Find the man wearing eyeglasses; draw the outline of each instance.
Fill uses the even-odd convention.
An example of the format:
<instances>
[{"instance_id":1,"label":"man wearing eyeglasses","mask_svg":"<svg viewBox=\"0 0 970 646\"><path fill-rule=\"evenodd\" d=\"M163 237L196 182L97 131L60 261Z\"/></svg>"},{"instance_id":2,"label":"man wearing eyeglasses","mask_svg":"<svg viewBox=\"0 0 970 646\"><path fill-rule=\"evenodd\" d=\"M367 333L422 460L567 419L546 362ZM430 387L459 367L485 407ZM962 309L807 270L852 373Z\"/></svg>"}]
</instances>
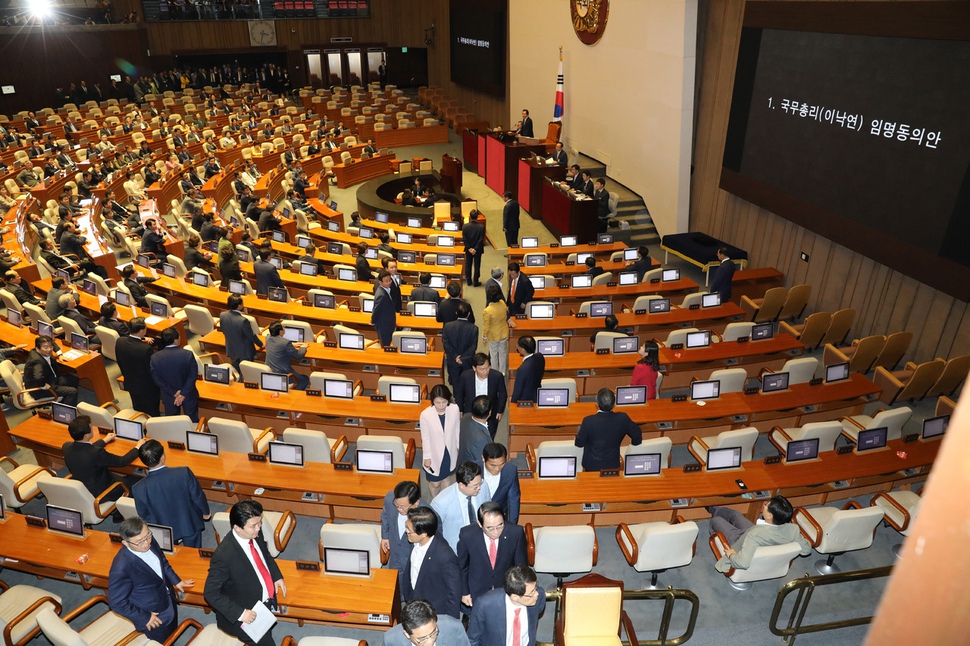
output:
<instances>
[{"instance_id":1,"label":"man wearing eyeglasses","mask_svg":"<svg viewBox=\"0 0 970 646\"><path fill-rule=\"evenodd\" d=\"M170 636L178 624L175 590L182 592L194 585L194 580L180 580L153 537L149 527L141 518L135 516L122 521L119 531L124 546L114 558L109 573L108 599L111 610L132 622L138 631L144 633L149 639L162 642Z\"/></svg>"},{"instance_id":2,"label":"man wearing eyeglasses","mask_svg":"<svg viewBox=\"0 0 970 646\"><path fill-rule=\"evenodd\" d=\"M431 604L423 599L416 599L405 604L401 610L400 623L386 632L382 642L383 646L449 646L469 646L469 639L460 621L454 617L443 615L439 617Z\"/></svg>"},{"instance_id":3,"label":"man wearing eyeglasses","mask_svg":"<svg viewBox=\"0 0 970 646\"><path fill-rule=\"evenodd\" d=\"M416 482L402 481L386 494L381 515L381 551L388 553L387 566L390 569L402 570L405 566L410 552L410 543L407 538L406 527L408 511L423 505L420 499L420 488Z\"/></svg>"},{"instance_id":4,"label":"man wearing eyeglasses","mask_svg":"<svg viewBox=\"0 0 970 646\"><path fill-rule=\"evenodd\" d=\"M504 580L504 589L496 589L489 592L476 601L469 623L468 638L471 646L536 646L537 621L545 606L546 596L544 589L538 586L535 572L527 565L515 565L506 572Z\"/></svg>"},{"instance_id":5,"label":"man wearing eyeglasses","mask_svg":"<svg viewBox=\"0 0 970 646\"><path fill-rule=\"evenodd\" d=\"M463 611L468 612L482 595L494 589L503 587L505 574L511 566L527 564L527 549L525 533L522 527L506 522L502 506L496 502L489 501L479 506L476 524L466 526L460 530L457 554L461 575Z\"/></svg>"}]
</instances>

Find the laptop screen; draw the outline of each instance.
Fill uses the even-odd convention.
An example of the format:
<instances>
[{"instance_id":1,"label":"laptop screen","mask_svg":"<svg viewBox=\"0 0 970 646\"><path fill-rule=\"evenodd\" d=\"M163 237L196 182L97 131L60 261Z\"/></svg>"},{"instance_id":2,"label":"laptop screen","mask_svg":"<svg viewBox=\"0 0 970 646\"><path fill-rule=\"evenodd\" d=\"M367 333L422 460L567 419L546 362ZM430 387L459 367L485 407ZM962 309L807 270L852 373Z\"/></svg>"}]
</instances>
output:
<instances>
[{"instance_id":1,"label":"laptop screen","mask_svg":"<svg viewBox=\"0 0 970 646\"><path fill-rule=\"evenodd\" d=\"M819 447L819 438L812 438L803 440L791 441L787 444L786 451L786 463L790 463L808 460L813 460L818 457Z\"/></svg>"},{"instance_id":2,"label":"laptop screen","mask_svg":"<svg viewBox=\"0 0 970 646\"><path fill-rule=\"evenodd\" d=\"M347 399L354 399L354 382L349 380L325 379L323 393L324 397Z\"/></svg>"},{"instance_id":3,"label":"laptop screen","mask_svg":"<svg viewBox=\"0 0 970 646\"><path fill-rule=\"evenodd\" d=\"M164 276L171 278L176 278L176 270L174 265L167 263L162 263L162 272Z\"/></svg>"},{"instance_id":4,"label":"laptop screen","mask_svg":"<svg viewBox=\"0 0 970 646\"><path fill-rule=\"evenodd\" d=\"M230 373L229 366L206 364L204 367L203 377L206 382L228 385L230 382Z\"/></svg>"},{"instance_id":5,"label":"laptop screen","mask_svg":"<svg viewBox=\"0 0 970 646\"><path fill-rule=\"evenodd\" d=\"M616 406L641 405L647 403L646 386L620 386L616 388Z\"/></svg>"},{"instance_id":6,"label":"laptop screen","mask_svg":"<svg viewBox=\"0 0 970 646\"><path fill-rule=\"evenodd\" d=\"M335 297L330 294L314 294L313 305L318 308L335 309Z\"/></svg>"},{"instance_id":7,"label":"laptop screen","mask_svg":"<svg viewBox=\"0 0 970 646\"><path fill-rule=\"evenodd\" d=\"M417 317L426 317L435 318L437 315L437 303L433 302L415 302L413 308L413 314Z\"/></svg>"},{"instance_id":8,"label":"laptop screen","mask_svg":"<svg viewBox=\"0 0 970 646\"><path fill-rule=\"evenodd\" d=\"M762 393L768 393L787 390L789 386L789 372L780 372L778 373L769 373L764 375L762 379Z\"/></svg>"},{"instance_id":9,"label":"laptop screen","mask_svg":"<svg viewBox=\"0 0 970 646\"><path fill-rule=\"evenodd\" d=\"M666 269L662 271L662 276L661 278L662 282L667 282L676 281L680 279L680 269Z\"/></svg>"},{"instance_id":10,"label":"laptop screen","mask_svg":"<svg viewBox=\"0 0 970 646\"><path fill-rule=\"evenodd\" d=\"M665 313L670 311L670 298L657 298L655 299L650 299L647 303L648 305L647 310L649 314L658 313Z\"/></svg>"},{"instance_id":11,"label":"laptop screen","mask_svg":"<svg viewBox=\"0 0 970 646\"><path fill-rule=\"evenodd\" d=\"M633 271L629 271L627 272L620 272L618 275L618 284L621 286L631 285L635 285L638 281L637 276L637 272Z\"/></svg>"},{"instance_id":12,"label":"laptop screen","mask_svg":"<svg viewBox=\"0 0 970 646\"><path fill-rule=\"evenodd\" d=\"M438 254L436 264L440 266L456 266L456 254Z\"/></svg>"},{"instance_id":13,"label":"laptop screen","mask_svg":"<svg viewBox=\"0 0 970 646\"><path fill-rule=\"evenodd\" d=\"M696 400L716 399L719 395L720 382L716 380L712 381L696 381L691 384L691 400L698 401Z\"/></svg>"},{"instance_id":14,"label":"laptop screen","mask_svg":"<svg viewBox=\"0 0 970 646\"><path fill-rule=\"evenodd\" d=\"M628 262L632 261L636 261L638 257L638 250L635 248L628 248L623 250L623 260Z\"/></svg>"},{"instance_id":15,"label":"laptop screen","mask_svg":"<svg viewBox=\"0 0 970 646\"><path fill-rule=\"evenodd\" d=\"M538 457L538 478L576 478L577 458L573 456Z\"/></svg>"},{"instance_id":16,"label":"laptop screen","mask_svg":"<svg viewBox=\"0 0 970 646\"><path fill-rule=\"evenodd\" d=\"M260 388L267 391L281 393L287 393L289 388L288 375L280 373L260 373Z\"/></svg>"},{"instance_id":17,"label":"laptop screen","mask_svg":"<svg viewBox=\"0 0 970 646\"><path fill-rule=\"evenodd\" d=\"M407 354L427 354L427 339L424 337L402 337L399 342L400 346L400 352Z\"/></svg>"},{"instance_id":18,"label":"laptop screen","mask_svg":"<svg viewBox=\"0 0 970 646\"><path fill-rule=\"evenodd\" d=\"M707 461L706 470L710 471L739 468L741 465L741 447L725 447L727 448L709 449L707 453Z\"/></svg>"},{"instance_id":19,"label":"laptop screen","mask_svg":"<svg viewBox=\"0 0 970 646\"><path fill-rule=\"evenodd\" d=\"M365 450L357 449L355 456L357 471L373 473L393 473L394 469L393 458L393 453L389 451L385 451Z\"/></svg>"},{"instance_id":20,"label":"laptop screen","mask_svg":"<svg viewBox=\"0 0 970 646\"><path fill-rule=\"evenodd\" d=\"M419 404L421 400L420 391L420 385L416 384L399 384L391 383L389 389L389 401L396 403Z\"/></svg>"},{"instance_id":21,"label":"laptop screen","mask_svg":"<svg viewBox=\"0 0 970 646\"><path fill-rule=\"evenodd\" d=\"M751 334L751 340L764 340L771 339L773 335L773 324L769 322L767 323L757 324L752 327Z\"/></svg>"},{"instance_id":22,"label":"laptop screen","mask_svg":"<svg viewBox=\"0 0 970 646\"><path fill-rule=\"evenodd\" d=\"M187 450L191 452L213 455L218 455L219 451L218 444L218 436L214 434L191 431L186 431L186 444Z\"/></svg>"},{"instance_id":23,"label":"laptop screen","mask_svg":"<svg viewBox=\"0 0 970 646\"><path fill-rule=\"evenodd\" d=\"M611 315L613 312L613 303L609 301L605 301L603 302L595 302L590 304L589 311L589 317L605 317Z\"/></svg>"},{"instance_id":24,"label":"laptop screen","mask_svg":"<svg viewBox=\"0 0 970 646\"><path fill-rule=\"evenodd\" d=\"M718 307L721 303L721 295L718 293L710 293L702 295L702 308Z\"/></svg>"},{"instance_id":25,"label":"laptop screen","mask_svg":"<svg viewBox=\"0 0 970 646\"><path fill-rule=\"evenodd\" d=\"M538 237L523 237L520 241L520 248L526 249L531 248L537 248L539 245L539 241Z\"/></svg>"},{"instance_id":26,"label":"laptop screen","mask_svg":"<svg viewBox=\"0 0 970 646\"><path fill-rule=\"evenodd\" d=\"M318 273L318 265L308 262L304 261L299 263L300 271L300 275L312 276L316 276Z\"/></svg>"},{"instance_id":27,"label":"laptop screen","mask_svg":"<svg viewBox=\"0 0 970 646\"><path fill-rule=\"evenodd\" d=\"M202 287L209 287L209 276L205 274L198 272L191 272L192 278L192 283L197 286Z\"/></svg>"},{"instance_id":28,"label":"laptop screen","mask_svg":"<svg viewBox=\"0 0 970 646\"><path fill-rule=\"evenodd\" d=\"M565 388L539 388L537 391L537 398L536 405L541 408L550 407L568 407L570 403L569 389Z\"/></svg>"},{"instance_id":29,"label":"laptop screen","mask_svg":"<svg viewBox=\"0 0 970 646\"><path fill-rule=\"evenodd\" d=\"M413 239L411 233L396 233L396 242L402 244L411 244Z\"/></svg>"},{"instance_id":30,"label":"laptop screen","mask_svg":"<svg viewBox=\"0 0 970 646\"><path fill-rule=\"evenodd\" d=\"M886 447L887 443L888 429L886 426L872 429L864 430L859 431L856 451L859 453Z\"/></svg>"},{"instance_id":31,"label":"laptop screen","mask_svg":"<svg viewBox=\"0 0 970 646\"><path fill-rule=\"evenodd\" d=\"M323 562L325 574L351 576L370 576L370 555L368 550L363 550L329 547L324 547Z\"/></svg>"},{"instance_id":32,"label":"laptop screen","mask_svg":"<svg viewBox=\"0 0 970 646\"><path fill-rule=\"evenodd\" d=\"M114 417L114 431L119 438L125 439L137 442L144 437L144 428L142 423L137 421Z\"/></svg>"},{"instance_id":33,"label":"laptop screen","mask_svg":"<svg viewBox=\"0 0 970 646\"><path fill-rule=\"evenodd\" d=\"M360 350L364 350L365 339L363 335L359 334L339 333L338 338L338 347L342 349Z\"/></svg>"},{"instance_id":34,"label":"laptop screen","mask_svg":"<svg viewBox=\"0 0 970 646\"><path fill-rule=\"evenodd\" d=\"M612 341L612 350L614 354L636 353L639 348L639 337L635 336L629 336L627 337L614 337Z\"/></svg>"},{"instance_id":35,"label":"laptop screen","mask_svg":"<svg viewBox=\"0 0 970 646\"><path fill-rule=\"evenodd\" d=\"M537 352L545 356L564 356L564 339L559 338L557 339L545 339L537 340Z\"/></svg>"},{"instance_id":36,"label":"laptop screen","mask_svg":"<svg viewBox=\"0 0 970 646\"><path fill-rule=\"evenodd\" d=\"M171 527L149 523L146 523L155 541L163 552L170 554L174 553L175 549L175 542L173 536L173 531Z\"/></svg>"},{"instance_id":37,"label":"laptop screen","mask_svg":"<svg viewBox=\"0 0 970 646\"><path fill-rule=\"evenodd\" d=\"M922 425L922 431L921 435L923 440L939 437L945 434L950 418L949 414L925 419Z\"/></svg>"},{"instance_id":38,"label":"laptop screen","mask_svg":"<svg viewBox=\"0 0 970 646\"><path fill-rule=\"evenodd\" d=\"M830 365L825 367L825 383L834 383L848 379L850 374L850 362L844 362Z\"/></svg>"},{"instance_id":39,"label":"laptop screen","mask_svg":"<svg viewBox=\"0 0 970 646\"><path fill-rule=\"evenodd\" d=\"M292 466L304 466L304 454L302 445L275 441L268 444L268 458L270 463Z\"/></svg>"},{"instance_id":40,"label":"laptop screen","mask_svg":"<svg viewBox=\"0 0 970 646\"><path fill-rule=\"evenodd\" d=\"M550 320L554 318L555 310L555 306L550 303L531 303L529 306L529 318L534 319L545 319Z\"/></svg>"},{"instance_id":41,"label":"laptop screen","mask_svg":"<svg viewBox=\"0 0 970 646\"><path fill-rule=\"evenodd\" d=\"M704 331L700 331L688 333L686 336L686 348L701 348L710 346L711 332L706 330Z\"/></svg>"},{"instance_id":42,"label":"laptop screen","mask_svg":"<svg viewBox=\"0 0 970 646\"><path fill-rule=\"evenodd\" d=\"M661 454L657 453L641 454L627 455L624 459L624 476L657 475L661 474Z\"/></svg>"},{"instance_id":43,"label":"laptop screen","mask_svg":"<svg viewBox=\"0 0 970 646\"><path fill-rule=\"evenodd\" d=\"M89 345L89 340L85 335L74 332L71 332L70 337L70 344L73 349L81 351L88 351Z\"/></svg>"},{"instance_id":44,"label":"laptop screen","mask_svg":"<svg viewBox=\"0 0 970 646\"><path fill-rule=\"evenodd\" d=\"M305 332L303 328L299 327L288 326L284 324L283 327L283 337L286 339L295 343L302 343L305 341L304 336Z\"/></svg>"},{"instance_id":45,"label":"laptop screen","mask_svg":"<svg viewBox=\"0 0 970 646\"><path fill-rule=\"evenodd\" d=\"M78 537L83 537L84 533L83 516L81 511L47 504L46 507L48 528L53 531L62 533Z\"/></svg>"},{"instance_id":46,"label":"laptop screen","mask_svg":"<svg viewBox=\"0 0 970 646\"><path fill-rule=\"evenodd\" d=\"M73 421L77 415L76 407L57 402L53 402L52 405L52 417L54 421L66 425Z\"/></svg>"},{"instance_id":47,"label":"laptop screen","mask_svg":"<svg viewBox=\"0 0 970 646\"><path fill-rule=\"evenodd\" d=\"M288 301L286 288L278 287L267 287L267 297L269 301L284 303Z\"/></svg>"},{"instance_id":48,"label":"laptop screen","mask_svg":"<svg viewBox=\"0 0 970 646\"><path fill-rule=\"evenodd\" d=\"M529 254L525 256L525 265L529 267L546 266L546 256L543 254Z\"/></svg>"},{"instance_id":49,"label":"laptop screen","mask_svg":"<svg viewBox=\"0 0 970 646\"><path fill-rule=\"evenodd\" d=\"M580 275L575 275L571 276L571 287L576 288L587 288L592 286L592 276L585 274Z\"/></svg>"}]
</instances>

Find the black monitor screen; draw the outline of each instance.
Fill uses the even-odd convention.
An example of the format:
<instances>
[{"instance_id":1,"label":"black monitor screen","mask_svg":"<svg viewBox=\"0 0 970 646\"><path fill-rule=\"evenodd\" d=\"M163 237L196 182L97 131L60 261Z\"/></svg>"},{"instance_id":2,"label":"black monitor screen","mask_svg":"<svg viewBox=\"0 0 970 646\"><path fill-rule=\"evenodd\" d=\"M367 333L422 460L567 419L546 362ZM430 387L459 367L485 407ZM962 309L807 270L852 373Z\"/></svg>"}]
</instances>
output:
<instances>
[{"instance_id":1,"label":"black monitor screen","mask_svg":"<svg viewBox=\"0 0 970 646\"><path fill-rule=\"evenodd\" d=\"M230 373L229 366L205 364L204 367L204 381L211 383L216 383L226 385L230 384Z\"/></svg>"},{"instance_id":2,"label":"black monitor screen","mask_svg":"<svg viewBox=\"0 0 970 646\"><path fill-rule=\"evenodd\" d=\"M267 297L269 301L284 303L288 301L286 288L278 287L267 287Z\"/></svg>"},{"instance_id":3,"label":"black monitor screen","mask_svg":"<svg viewBox=\"0 0 970 646\"><path fill-rule=\"evenodd\" d=\"M229 292L233 294L242 295L246 294L246 285L242 281L236 280L230 280L228 286Z\"/></svg>"},{"instance_id":4,"label":"black monitor screen","mask_svg":"<svg viewBox=\"0 0 970 646\"><path fill-rule=\"evenodd\" d=\"M825 367L825 383L832 383L847 380L850 375L850 362L841 362L843 363L833 364Z\"/></svg>"},{"instance_id":5,"label":"black monitor screen","mask_svg":"<svg viewBox=\"0 0 970 646\"><path fill-rule=\"evenodd\" d=\"M398 260L402 263L408 263L412 264L416 262L416 253L409 251L399 251L398 254Z\"/></svg>"},{"instance_id":6,"label":"black monitor screen","mask_svg":"<svg viewBox=\"0 0 970 646\"><path fill-rule=\"evenodd\" d=\"M819 438L812 438L803 440L791 441L787 444L786 451L786 462L789 463L808 460L813 460L818 457L819 447Z\"/></svg>"},{"instance_id":7,"label":"black monitor screen","mask_svg":"<svg viewBox=\"0 0 970 646\"><path fill-rule=\"evenodd\" d=\"M54 421L67 425L74 420L77 415L76 407L57 402L52 403L52 417Z\"/></svg>"},{"instance_id":8,"label":"black monitor screen","mask_svg":"<svg viewBox=\"0 0 970 646\"><path fill-rule=\"evenodd\" d=\"M624 459L624 476L651 475L660 475L662 466L661 463L661 454L655 453L650 454L641 454L627 455Z\"/></svg>"},{"instance_id":9,"label":"black monitor screen","mask_svg":"<svg viewBox=\"0 0 970 646\"><path fill-rule=\"evenodd\" d=\"M84 532L83 517L81 512L73 509L60 507L48 504L46 507L48 529L78 537L84 537Z\"/></svg>"},{"instance_id":10,"label":"black monitor screen","mask_svg":"<svg viewBox=\"0 0 970 646\"><path fill-rule=\"evenodd\" d=\"M541 408L544 407L568 407L570 403L569 389L565 388L539 388L537 391L537 406Z\"/></svg>"},{"instance_id":11,"label":"black monitor screen","mask_svg":"<svg viewBox=\"0 0 970 646\"><path fill-rule=\"evenodd\" d=\"M358 449L355 454L356 465L357 471L376 473L393 473L394 469L393 457L393 453L388 451L364 450Z\"/></svg>"},{"instance_id":12,"label":"black monitor screen","mask_svg":"<svg viewBox=\"0 0 970 646\"><path fill-rule=\"evenodd\" d=\"M218 436L214 434L191 431L186 431L186 444L187 450L191 452L213 455L218 455L219 451L218 446Z\"/></svg>"},{"instance_id":13,"label":"black monitor screen","mask_svg":"<svg viewBox=\"0 0 970 646\"><path fill-rule=\"evenodd\" d=\"M144 437L144 428L142 423L138 421L114 417L114 431L118 438L125 439L137 442Z\"/></svg>"},{"instance_id":14,"label":"black monitor screen","mask_svg":"<svg viewBox=\"0 0 970 646\"><path fill-rule=\"evenodd\" d=\"M314 295L313 303L314 307L329 309L335 309L335 297L331 294L320 294L318 293Z\"/></svg>"},{"instance_id":15,"label":"black monitor screen","mask_svg":"<svg viewBox=\"0 0 970 646\"><path fill-rule=\"evenodd\" d=\"M168 553L174 553L175 543L173 536L173 531L171 527L156 524L146 523L155 541L163 552Z\"/></svg>"},{"instance_id":16,"label":"black monitor screen","mask_svg":"<svg viewBox=\"0 0 970 646\"><path fill-rule=\"evenodd\" d=\"M762 379L762 389L763 393L768 393L787 390L789 386L789 372L781 372L779 373L773 373L765 374Z\"/></svg>"},{"instance_id":17,"label":"black monitor screen","mask_svg":"<svg viewBox=\"0 0 970 646\"><path fill-rule=\"evenodd\" d=\"M427 354L427 339L424 337L402 337L399 342L400 344L400 352L407 354Z\"/></svg>"},{"instance_id":18,"label":"black monitor screen","mask_svg":"<svg viewBox=\"0 0 970 646\"><path fill-rule=\"evenodd\" d=\"M670 311L670 298L657 298L648 300L648 313L652 314L655 313L665 313Z\"/></svg>"},{"instance_id":19,"label":"black monitor screen","mask_svg":"<svg viewBox=\"0 0 970 646\"><path fill-rule=\"evenodd\" d=\"M620 386L616 388L616 406L638 405L647 403L646 386Z\"/></svg>"},{"instance_id":20,"label":"black monitor screen","mask_svg":"<svg viewBox=\"0 0 970 646\"><path fill-rule=\"evenodd\" d=\"M710 449L707 453L707 462L706 467L708 471L737 468L741 465L741 447L725 447L727 448Z\"/></svg>"},{"instance_id":21,"label":"black monitor screen","mask_svg":"<svg viewBox=\"0 0 970 646\"><path fill-rule=\"evenodd\" d=\"M946 431L950 418L949 414L925 419L922 426L922 439L929 439L942 436Z\"/></svg>"},{"instance_id":22,"label":"black monitor screen","mask_svg":"<svg viewBox=\"0 0 970 646\"><path fill-rule=\"evenodd\" d=\"M639 347L639 337L635 336L627 336L625 337L614 337L612 341L613 345L612 350L614 354L634 353L638 351Z\"/></svg>"},{"instance_id":23,"label":"black monitor screen","mask_svg":"<svg viewBox=\"0 0 970 646\"><path fill-rule=\"evenodd\" d=\"M547 356L563 356L564 352L564 339L545 339L537 340L537 353Z\"/></svg>"},{"instance_id":24,"label":"black monitor screen","mask_svg":"<svg viewBox=\"0 0 970 646\"><path fill-rule=\"evenodd\" d=\"M280 393L287 393L289 385L288 378L288 374L276 373L267 373L265 372L260 374L260 388L263 390Z\"/></svg>"},{"instance_id":25,"label":"black monitor screen","mask_svg":"<svg viewBox=\"0 0 970 646\"><path fill-rule=\"evenodd\" d=\"M767 323L757 324L752 327L751 332L751 340L764 340L771 339L773 335L773 324L769 322Z\"/></svg>"},{"instance_id":26,"label":"black monitor screen","mask_svg":"<svg viewBox=\"0 0 970 646\"><path fill-rule=\"evenodd\" d=\"M857 452L861 452L883 448L887 445L888 427L877 428L859 431L857 443Z\"/></svg>"},{"instance_id":27,"label":"black monitor screen","mask_svg":"<svg viewBox=\"0 0 970 646\"><path fill-rule=\"evenodd\" d=\"M450 59L451 81L457 84L474 88L490 95L504 97L506 92L506 41L508 13L506 0L479 0L475 2L464 0L450 0Z\"/></svg>"},{"instance_id":28,"label":"black monitor screen","mask_svg":"<svg viewBox=\"0 0 970 646\"><path fill-rule=\"evenodd\" d=\"M549 456L538 458L538 478L573 478L576 476L577 460L575 456Z\"/></svg>"}]
</instances>

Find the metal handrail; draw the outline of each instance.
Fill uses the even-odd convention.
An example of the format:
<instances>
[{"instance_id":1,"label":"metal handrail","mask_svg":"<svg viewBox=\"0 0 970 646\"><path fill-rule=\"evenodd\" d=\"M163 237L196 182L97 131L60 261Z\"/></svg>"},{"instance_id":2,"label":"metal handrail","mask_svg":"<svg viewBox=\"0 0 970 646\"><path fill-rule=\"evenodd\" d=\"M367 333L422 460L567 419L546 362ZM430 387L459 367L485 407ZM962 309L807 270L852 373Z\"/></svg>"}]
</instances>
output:
<instances>
[{"instance_id":1,"label":"metal handrail","mask_svg":"<svg viewBox=\"0 0 970 646\"><path fill-rule=\"evenodd\" d=\"M699 598L690 590L669 588L663 589L624 590L623 600L664 600L664 609L658 632L658 638L653 640L638 639L638 645L643 646L678 646L688 641L693 634L699 609ZM667 637L670 626L674 604L678 599L688 601L691 605L691 611L687 626L683 634L671 639ZM561 590L547 591L547 601L556 600L555 617L560 616ZM541 646L554 646L554 642L537 642ZM622 640L623 646L630 646L629 640Z\"/></svg>"},{"instance_id":2,"label":"metal handrail","mask_svg":"<svg viewBox=\"0 0 970 646\"><path fill-rule=\"evenodd\" d=\"M778 592L769 623L769 628L772 633L782 637L784 642L791 646L798 634L818 632L872 623L872 616L854 618L808 625L802 625L815 588L819 587L891 576L893 565L878 568L815 576L807 576L789 581ZM786 628L778 628L777 623L787 596L793 592L797 593Z\"/></svg>"}]
</instances>

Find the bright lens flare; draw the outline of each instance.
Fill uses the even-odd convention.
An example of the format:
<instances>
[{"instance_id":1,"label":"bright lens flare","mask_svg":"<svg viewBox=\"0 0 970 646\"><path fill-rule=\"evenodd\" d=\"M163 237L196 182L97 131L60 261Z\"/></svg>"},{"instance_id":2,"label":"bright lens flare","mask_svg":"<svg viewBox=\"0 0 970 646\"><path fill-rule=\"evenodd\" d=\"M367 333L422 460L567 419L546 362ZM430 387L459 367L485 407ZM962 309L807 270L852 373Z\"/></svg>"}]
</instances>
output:
<instances>
[{"instance_id":1,"label":"bright lens flare","mask_svg":"<svg viewBox=\"0 0 970 646\"><path fill-rule=\"evenodd\" d=\"M28 8L30 12L34 17L43 19L50 16L52 12L52 0L28 0Z\"/></svg>"}]
</instances>

